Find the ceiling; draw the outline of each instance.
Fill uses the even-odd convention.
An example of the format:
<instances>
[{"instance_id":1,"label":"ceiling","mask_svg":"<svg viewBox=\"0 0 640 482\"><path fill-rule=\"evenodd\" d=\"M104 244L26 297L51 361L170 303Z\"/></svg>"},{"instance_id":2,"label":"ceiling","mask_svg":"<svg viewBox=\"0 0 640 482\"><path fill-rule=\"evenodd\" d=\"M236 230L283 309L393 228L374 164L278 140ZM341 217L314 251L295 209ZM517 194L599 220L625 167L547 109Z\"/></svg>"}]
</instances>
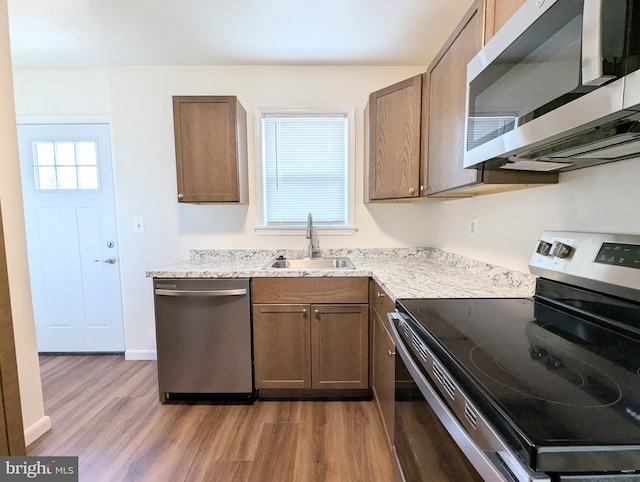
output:
<instances>
[{"instance_id":1,"label":"ceiling","mask_svg":"<svg viewBox=\"0 0 640 482\"><path fill-rule=\"evenodd\" d=\"M468 0L153 0L8 0L13 68L96 68L132 65L326 65L427 66L472 2Z\"/></svg>"}]
</instances>

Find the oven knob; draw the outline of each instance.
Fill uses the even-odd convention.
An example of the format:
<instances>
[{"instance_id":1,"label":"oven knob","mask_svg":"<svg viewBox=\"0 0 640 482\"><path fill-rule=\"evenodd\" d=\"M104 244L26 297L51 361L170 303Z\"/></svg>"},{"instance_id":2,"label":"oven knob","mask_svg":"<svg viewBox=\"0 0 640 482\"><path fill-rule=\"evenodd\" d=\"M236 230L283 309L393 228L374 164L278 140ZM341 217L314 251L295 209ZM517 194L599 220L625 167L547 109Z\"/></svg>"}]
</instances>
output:
<instances>
[{"instance_id":1,"label":"oven knob","mask_svg":"<svg viewBox=\"0 0 640 482\"><path fill-rule=\"evenodd\" d=\"M550 255L560 258L566 258L572 253L573 249L572 247L566 244L562 243L558 241L555 241L552 246L550 250Z\"/></svg>"},{"instance_id":2,"label":"oven knob","mask_svg":"<svg viewBox=\"0 0 640 482\"><path fill-rule=\"evenodd\" d=\"M538 244L535 251L540 254L545 256L549 254L552 244L543 240L539 240Z\"/></svg>"}]
</instances>

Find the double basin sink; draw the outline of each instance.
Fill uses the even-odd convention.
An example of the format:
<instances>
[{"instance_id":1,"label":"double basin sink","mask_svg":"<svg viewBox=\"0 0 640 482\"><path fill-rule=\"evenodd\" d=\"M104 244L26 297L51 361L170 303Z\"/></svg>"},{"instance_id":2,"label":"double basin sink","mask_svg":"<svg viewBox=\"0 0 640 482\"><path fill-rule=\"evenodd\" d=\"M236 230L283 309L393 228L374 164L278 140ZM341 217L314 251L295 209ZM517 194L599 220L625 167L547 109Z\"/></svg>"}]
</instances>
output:
<instances>
[{"instance_id":1,"label":"double basin sink","mask_svg":"<svg viewBox=\"0 0 640 482\"><path fill-rule=\"evenodd\" d=\"M349 258L343 257L335 257L333 258L302 258L290 259L278 258L271 261L262 268L265 269L279 269L302 270L329 269L355 269L355 267L352 263Z\"/></svg>"}]
</instances>

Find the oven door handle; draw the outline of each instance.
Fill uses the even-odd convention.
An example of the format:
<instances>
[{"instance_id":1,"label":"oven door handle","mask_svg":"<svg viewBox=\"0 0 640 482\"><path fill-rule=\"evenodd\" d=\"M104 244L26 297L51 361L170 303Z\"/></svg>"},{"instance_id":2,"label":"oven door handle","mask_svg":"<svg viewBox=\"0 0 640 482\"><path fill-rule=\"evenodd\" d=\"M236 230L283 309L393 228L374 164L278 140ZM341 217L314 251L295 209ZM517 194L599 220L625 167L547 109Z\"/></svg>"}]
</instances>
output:
<instances>
[{"instance_id":1,"label":"oven door handle","mask_svg":"<svg viewBox=\"0 0 640 482\"><path fill-rule=\"evenodd\" d=\"M397 329L395 321L404 322L403 315L397 312L386 313L391 330L391 334L396 346L396 353L400 355L414 381L422 394L455 442L478 472L485 480L504 482L518 482L504 467L498 467L490 459L491 454L486 453L478 447L474 440L467 433L458 420L442 400L435 390L425 377L409 353Z\"/></svg>"}]
</instances>

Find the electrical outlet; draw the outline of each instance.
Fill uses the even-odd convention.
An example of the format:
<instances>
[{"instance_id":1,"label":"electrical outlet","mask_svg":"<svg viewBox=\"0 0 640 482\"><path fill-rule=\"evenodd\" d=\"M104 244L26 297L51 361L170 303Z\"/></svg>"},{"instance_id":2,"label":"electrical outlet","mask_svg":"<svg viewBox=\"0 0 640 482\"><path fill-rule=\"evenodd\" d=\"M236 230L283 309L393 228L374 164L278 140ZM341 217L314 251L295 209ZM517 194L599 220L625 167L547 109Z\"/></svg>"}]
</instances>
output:
<instances>
[{"instance_id":1,"label":"electrical outlet","mask_svg":"<svg viewBox=\"0 0 640 482\"><path fill-rule=\"evenodd\" d=\"M134 218L133 219L133 231L137 233L144 233L144 221L142 217L136 217Z\"/></svg>"},{"instance_id":2,"label":"electrical outlet","mask_svg":"<svg viewBox=\"0 0 640 482\"><path fill-rule=\"evenodd\" d=\"M469 237L473 239L477 238L478 222L477 218L470 218L469 220L468 229Z\"/></svg>"}]
</instances>

